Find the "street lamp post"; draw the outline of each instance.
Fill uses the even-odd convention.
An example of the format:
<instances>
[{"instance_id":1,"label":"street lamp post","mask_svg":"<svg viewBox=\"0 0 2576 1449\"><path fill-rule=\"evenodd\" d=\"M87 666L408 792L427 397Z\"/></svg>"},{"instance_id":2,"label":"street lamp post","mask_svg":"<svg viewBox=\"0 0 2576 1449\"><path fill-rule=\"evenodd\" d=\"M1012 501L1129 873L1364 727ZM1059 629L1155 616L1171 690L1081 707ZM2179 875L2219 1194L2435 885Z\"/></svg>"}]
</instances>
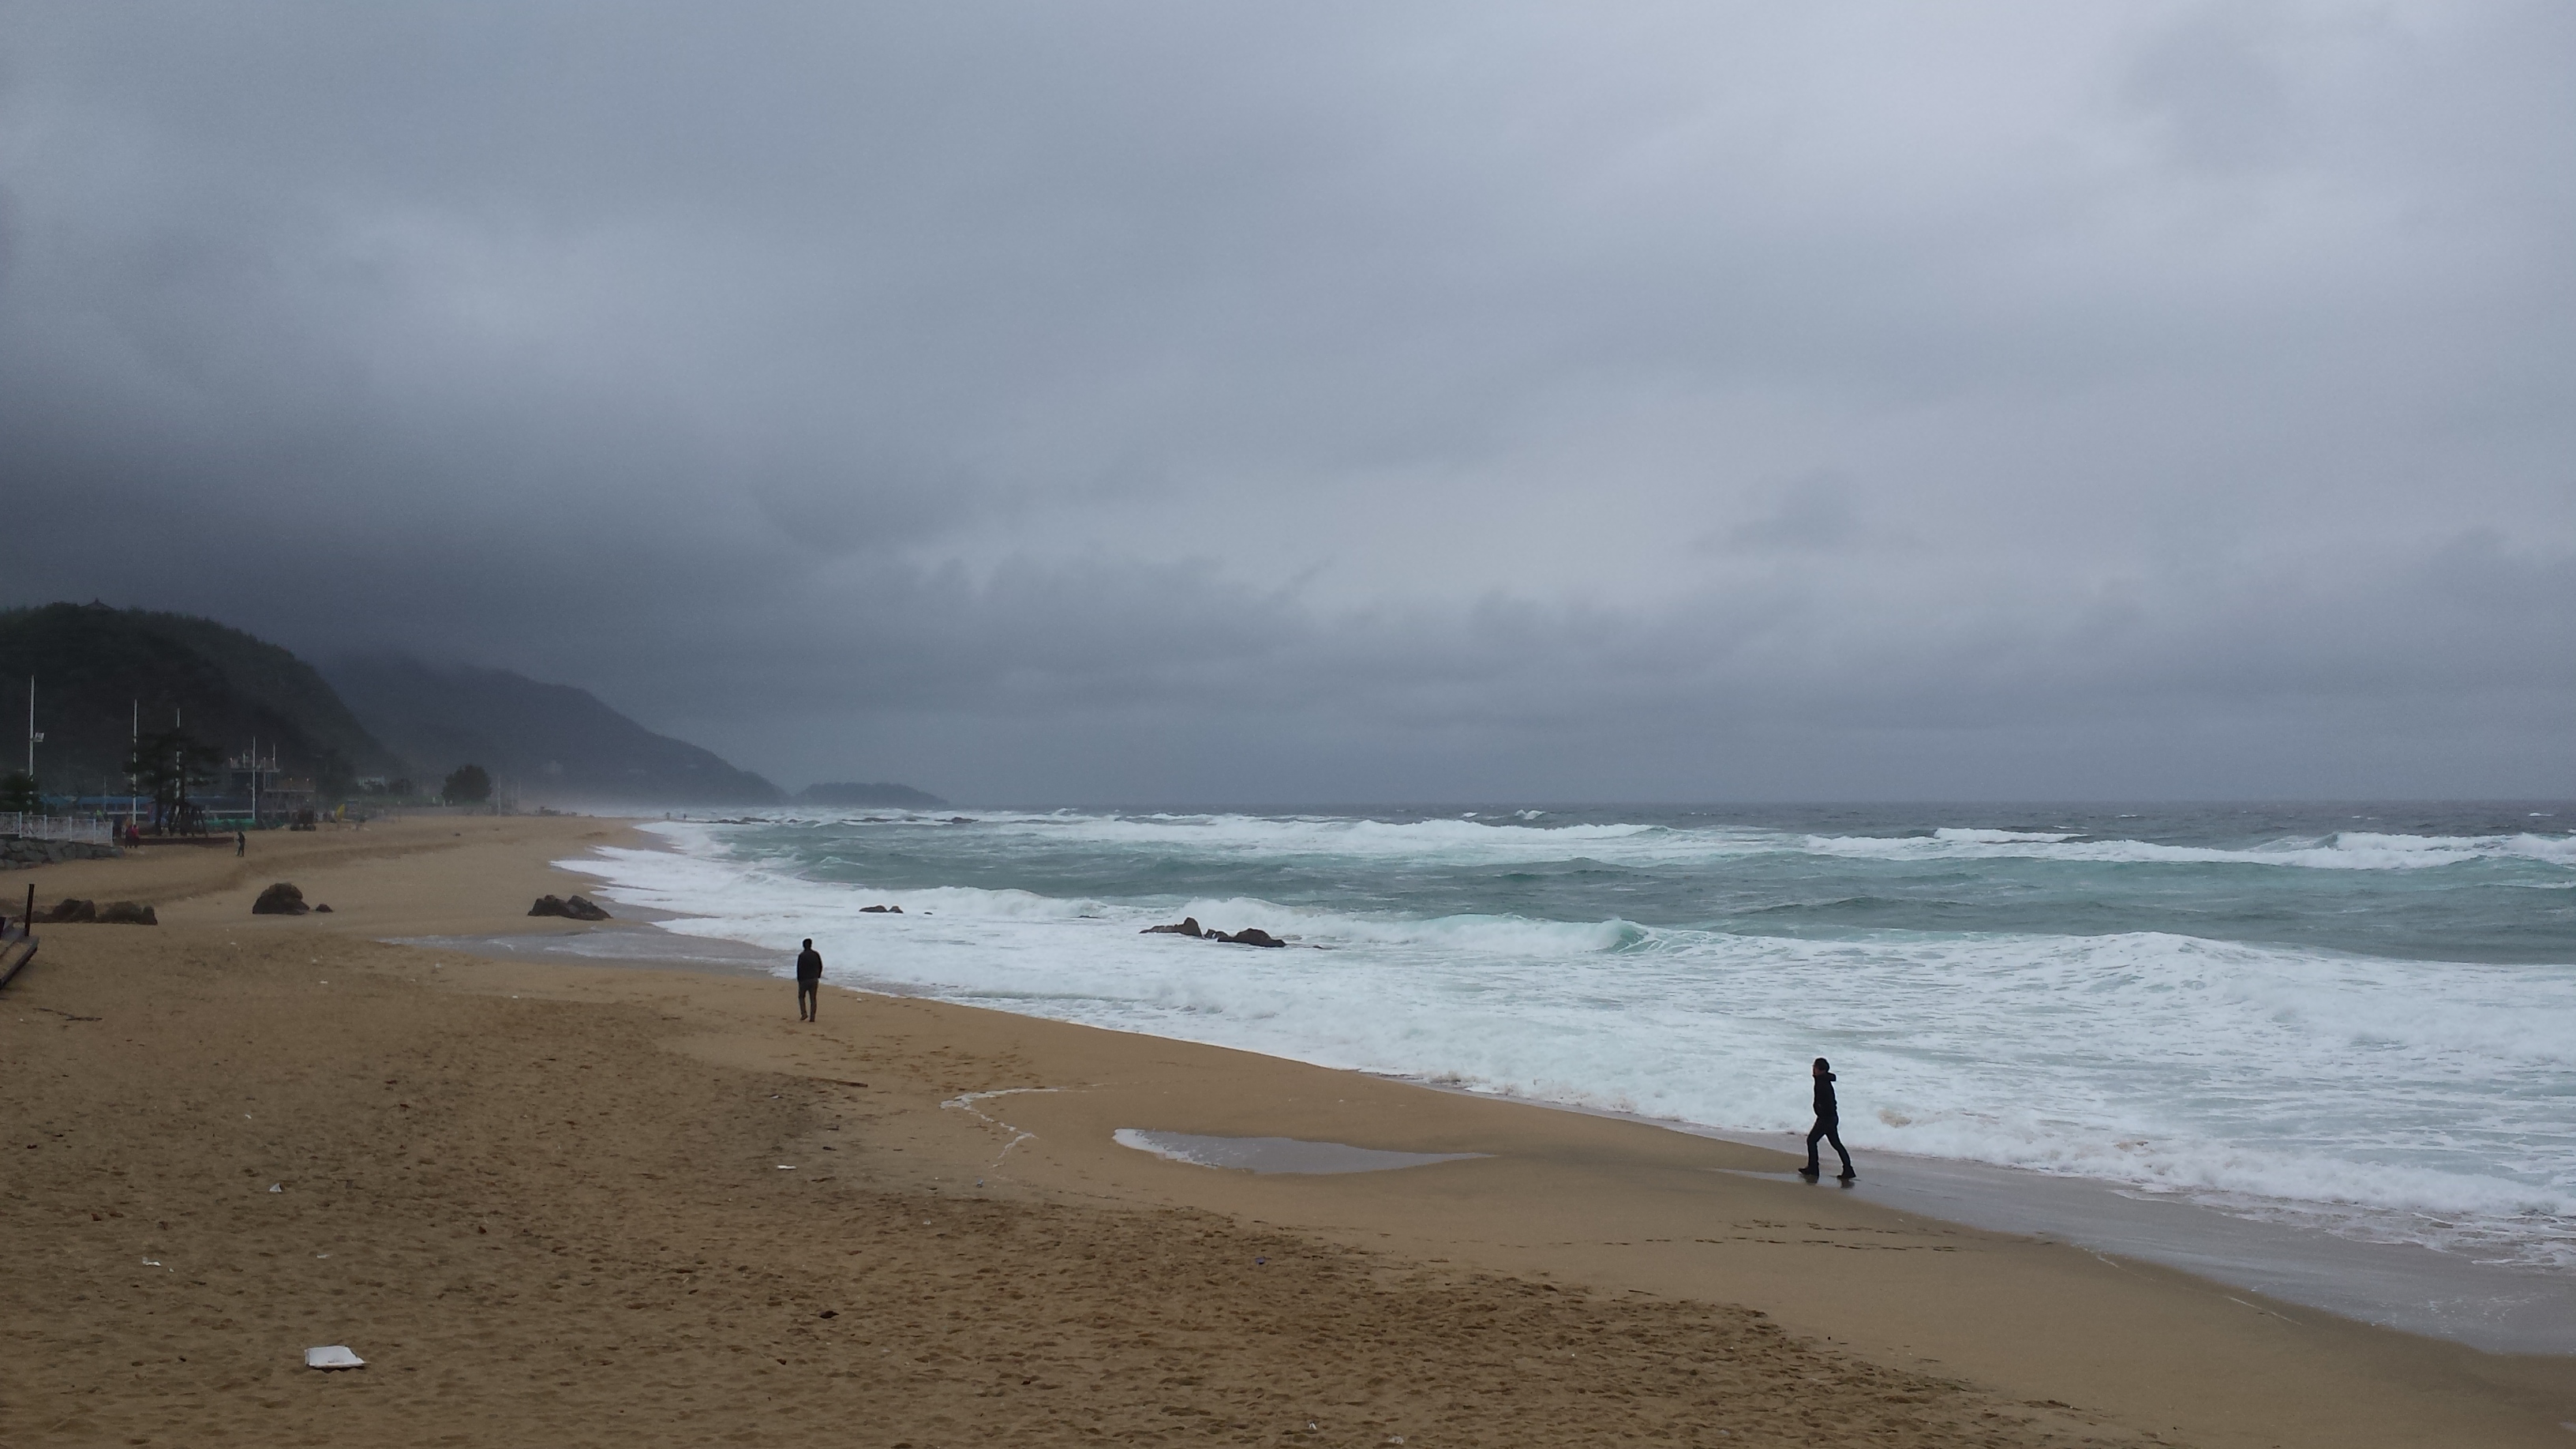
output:
<instances>
[{"instance_id":1,"label":"street lamp post","mask_svg":"<svg viewBox=\"0 0 2576 1449\"><path fill-rule=\"evenodd\" d=\"M41 794L35 794L36 788L35 756L36 746L44 741L44 736L36 730L36 678L30 675L28 682L28 705L26 778L39 815L43 812Z\"/></svg>"}]
</instances>

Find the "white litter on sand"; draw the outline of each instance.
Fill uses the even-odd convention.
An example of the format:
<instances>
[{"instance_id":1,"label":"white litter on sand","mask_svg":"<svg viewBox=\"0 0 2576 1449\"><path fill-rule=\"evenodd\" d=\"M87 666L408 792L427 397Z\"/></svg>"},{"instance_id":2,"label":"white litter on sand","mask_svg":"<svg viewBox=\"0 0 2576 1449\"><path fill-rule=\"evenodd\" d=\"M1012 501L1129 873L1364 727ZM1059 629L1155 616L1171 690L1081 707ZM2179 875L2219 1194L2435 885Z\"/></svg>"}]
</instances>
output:
<instances>
[{"instance_id":1,"label":"white litter on sand","mask_svg":"<svg viewBox=\"0 0 2576 1449\"><path fill-rule=\"evenodd\" d=\"M334 1345L308 1348L305 1354L305 1363L308 1368L321 1369L346 1369L364 1367L366 1362L345 1345Z\"/></svg>"}]
</instances>

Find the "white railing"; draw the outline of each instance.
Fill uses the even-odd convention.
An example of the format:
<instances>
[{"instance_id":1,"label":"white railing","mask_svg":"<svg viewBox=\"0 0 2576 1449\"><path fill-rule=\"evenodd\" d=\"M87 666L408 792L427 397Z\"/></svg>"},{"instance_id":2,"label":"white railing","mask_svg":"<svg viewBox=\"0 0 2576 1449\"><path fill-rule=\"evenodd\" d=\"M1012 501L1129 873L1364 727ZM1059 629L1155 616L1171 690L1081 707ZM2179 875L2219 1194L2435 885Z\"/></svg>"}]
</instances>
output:
<instances>
[{"instance_id":1,"label":"white railing","mask_svg":"<svg viewBox=\"0 0 2576 1449\"><path fill-rule=\"evenodd\" d=\"M12 812L0 812L0 835L13 835L25 838L89 842L101 844L114 844L118 822L102 818L82 817L39 816Z\"/></svg>"}]
</instances>

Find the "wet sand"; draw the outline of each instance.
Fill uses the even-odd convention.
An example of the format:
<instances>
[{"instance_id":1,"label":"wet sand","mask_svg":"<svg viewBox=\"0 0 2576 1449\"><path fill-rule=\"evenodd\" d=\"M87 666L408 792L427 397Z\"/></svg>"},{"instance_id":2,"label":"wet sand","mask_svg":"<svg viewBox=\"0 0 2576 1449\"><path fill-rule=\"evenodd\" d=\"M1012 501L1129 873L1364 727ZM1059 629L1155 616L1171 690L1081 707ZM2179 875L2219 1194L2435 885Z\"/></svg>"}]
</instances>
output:
<instances>
[{"instance_id":1,"label":"wet sand","mask_svg":"<svg viewBox=\"0 0 2576 1449\"><path fill-rule=\"evenodd\" d=\"M2576 1360L2494 1355L2351 1323L2161 1268L1936 1220L1786 1177L1786 1155L1625 1122L1478 1099L1246 1054L917 1000L826 991L819 1024L797 1023L789 984L717 970L503 958L381 939L577 933L522 915L533 896L584 888L549 863L624 833L598 820L434 820L255 841L250 862L197 850L0 874L0 890L154 903L163 927L60 926L0 1004L12 1270L0 1278L0 1443L904 1443L1145 1441L1301 1444L1812 1443L2571 1444ZM1383 1172L1254 1174L1176 1162L1116 1144L1119 1129L1484 1155ZM253 919L248 902L271 879L292 879L331 916ZM347 1374L303 1370L304 1348L344 1342L370 1362ZM825 943L837 968L864 962L857 940Z\"/></svg>"}]
</instances>

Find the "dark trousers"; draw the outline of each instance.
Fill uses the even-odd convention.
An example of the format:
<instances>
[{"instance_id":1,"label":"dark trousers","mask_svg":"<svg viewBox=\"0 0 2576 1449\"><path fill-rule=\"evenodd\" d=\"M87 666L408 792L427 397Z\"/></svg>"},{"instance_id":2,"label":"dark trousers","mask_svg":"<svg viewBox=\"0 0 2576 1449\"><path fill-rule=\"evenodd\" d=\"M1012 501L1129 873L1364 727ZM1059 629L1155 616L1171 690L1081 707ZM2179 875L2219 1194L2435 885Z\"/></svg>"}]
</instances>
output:
<instances>
[{"instance_id":1,"label":"dark trousers","mask_svg":"<svg viewBox=\"0 0 2576 1449\"><path fill-rule=\"evenodd\" d=\"M797 983L800 1020L815 1020L819 981L813 978L799 978Z\"/></svg>"},{"instance_id":2,"label":"dark trousers","mask_svg":"<svg viewBox=\"0 0 2576 1449\"><path fill-rule=\"evenodd\" d=\"M1838 1132L1838 1118L1818 1118L1806 1138L1807 1158L1804 1171L1814 1173L1820 1171L1817 1147L1820 1138L1830 1142L1841 1161L1842 1176L1854 1175L1851 1160L1840 1139Z\"/></svg>"}]
</instances>

